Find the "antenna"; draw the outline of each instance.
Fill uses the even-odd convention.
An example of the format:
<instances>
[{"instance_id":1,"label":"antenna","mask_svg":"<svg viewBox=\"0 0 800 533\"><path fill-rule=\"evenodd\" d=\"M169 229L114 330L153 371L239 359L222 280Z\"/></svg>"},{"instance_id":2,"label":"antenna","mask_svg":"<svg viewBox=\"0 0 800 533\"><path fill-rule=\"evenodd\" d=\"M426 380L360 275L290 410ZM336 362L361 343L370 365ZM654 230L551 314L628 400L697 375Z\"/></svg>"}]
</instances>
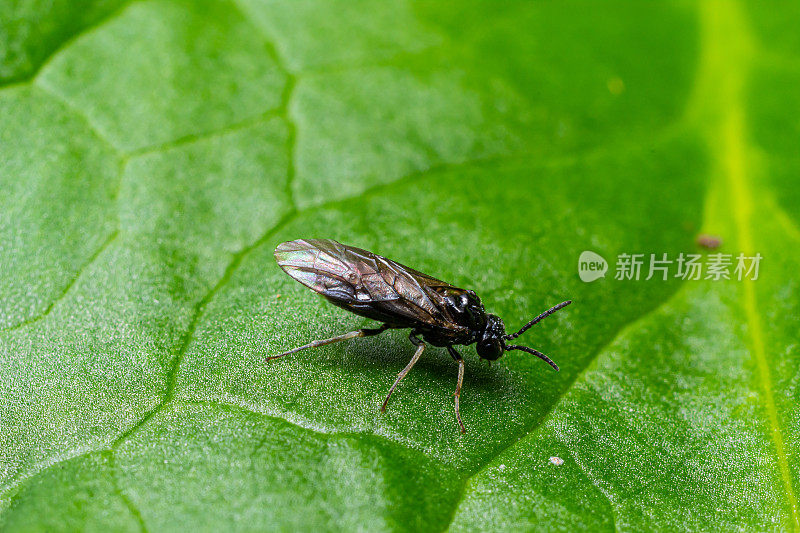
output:
<instances>
[{"instance_id":1,"label":"antenna","mask_svg":"<svg viewBox=\"0 0 800 533\"><path fill-rule=\"evenodd\" d=\"M557 371L559 371L559 367L549 357L535 349L524 346L516 345L508 345L504 346L505 350L520 350L529 353L538 357L546 362Z\"/></svg>"},{"instance_id":2,"label":"antenna","mask_svg":"<svg viewBox=\"0 0 800 533\"><path fill-rule=\"evenodd\" d=\"M552 307L539 315L523 326L520 330L513 334L504 335L503 338L507 340L511 340L516 338L540 321L556 311L572 303L571 300L567 300ZM551 363L553 362L551 361L538 352L534 355L538 355ZM523 347L509 348L507 349L520 349Z\"/></svg>"}]
</instances>

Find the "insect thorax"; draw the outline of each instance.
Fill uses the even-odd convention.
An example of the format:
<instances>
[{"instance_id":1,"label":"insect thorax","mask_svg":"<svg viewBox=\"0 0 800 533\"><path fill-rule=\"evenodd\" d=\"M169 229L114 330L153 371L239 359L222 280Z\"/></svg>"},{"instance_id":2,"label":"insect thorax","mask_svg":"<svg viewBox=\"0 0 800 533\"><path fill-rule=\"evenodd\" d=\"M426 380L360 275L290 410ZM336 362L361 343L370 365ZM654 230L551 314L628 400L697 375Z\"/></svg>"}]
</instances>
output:
<instances>
[{"instance_id":1,"label":"insect thorax","mask_svg":"<svg viewBox=\"0 0 800 533\"><path fill-rule=\"evenodd\" d=\"M454 289L450 288L444 292L444 306L449 318L454 324L466 329L462 333L443 335L439 339L433 332L425 336L432 339L428 342L436 345L455 344L472 344L479 338L486 326L487 319L483 304L478 296L471 290Z\"/></svg>"}]
</instances>

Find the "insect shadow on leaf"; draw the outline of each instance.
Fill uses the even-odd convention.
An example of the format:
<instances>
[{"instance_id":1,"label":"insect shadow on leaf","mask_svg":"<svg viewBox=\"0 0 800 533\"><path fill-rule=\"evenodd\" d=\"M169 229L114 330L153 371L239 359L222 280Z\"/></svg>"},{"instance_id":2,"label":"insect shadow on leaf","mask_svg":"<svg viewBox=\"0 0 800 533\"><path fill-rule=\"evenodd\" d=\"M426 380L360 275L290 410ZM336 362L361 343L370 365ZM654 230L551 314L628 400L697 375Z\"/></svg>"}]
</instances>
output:
<instances>
[{"instance_id":1,"label":"insect shadow on leaf","mask_svg":"<svg viewBox=\"0 0 800 533\"><path fill-rule=\"evenodd\" d=\"M412 358L398 375L381 407L384 412L393 392L423 354L427 343L445 348L458 365L458 375L455 393L455 414L462 433L466 432L460 413L459 403L465 368L464 359L453 346L475 344L478 355L487 362L497 360L507 351L518 350L537 356L558 371L558 367L549 357L535 349L505 342L515 339L544 318L572 302L567 301L557 304L534 318L513 334L507 334L502 318L486 312L480 299L474 291L460 288L368 251L345 245L329 239L299 239L279 244L274 253L277 263L292 278L323 296L331 303L356 314L378 321L381 325L375 328L364 328L326 339L317 340L265 359L270 361L307 349L355 338L377 335L389 329L410 328L409 339L416 348Z\"/></svg>"}]
</instances>

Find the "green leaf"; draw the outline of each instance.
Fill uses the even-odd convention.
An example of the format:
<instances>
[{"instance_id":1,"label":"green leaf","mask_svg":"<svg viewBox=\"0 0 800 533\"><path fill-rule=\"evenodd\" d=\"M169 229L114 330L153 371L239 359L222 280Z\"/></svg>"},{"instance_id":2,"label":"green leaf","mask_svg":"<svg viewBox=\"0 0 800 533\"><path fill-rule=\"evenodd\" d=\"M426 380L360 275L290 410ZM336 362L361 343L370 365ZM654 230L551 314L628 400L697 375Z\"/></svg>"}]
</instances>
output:
<instances>
[{"instance_id":1,"label":"green leaf","mask_svg":"<svg viewBox=\"0 0 800 533\"><path fill-rule=\"evenodd\" d=\"M800 443L797 250L800 239L796 154L800 41L789 25L798 9L787 1L766 12L753 3L656 4L571 2L436 3L146 0L134 2L32 2L0 8L0 287L0 526L4 530L312 530L799 530ZM476 292L513 330L559 300L575 301L520 338L560 363L559 374L534 357L515 351L488 367L469 346L461 407L468 434L459 433L452 408L457 368L445 350L431 347L396 391L385 415L377 407L414 350L402 330L319 348L266 364L263 357L371 323L325 303L280 271L271 254L278 242L301 237L328 237L377 252ZM622 254L719 253L764 256L756 281L663 279L615 280L615 261ZM575 265L585 249L610 261L606 278L584 284ZM700 232L722 236L722 249L702 252L694 242Z\"/></svg>"}]
</instances>

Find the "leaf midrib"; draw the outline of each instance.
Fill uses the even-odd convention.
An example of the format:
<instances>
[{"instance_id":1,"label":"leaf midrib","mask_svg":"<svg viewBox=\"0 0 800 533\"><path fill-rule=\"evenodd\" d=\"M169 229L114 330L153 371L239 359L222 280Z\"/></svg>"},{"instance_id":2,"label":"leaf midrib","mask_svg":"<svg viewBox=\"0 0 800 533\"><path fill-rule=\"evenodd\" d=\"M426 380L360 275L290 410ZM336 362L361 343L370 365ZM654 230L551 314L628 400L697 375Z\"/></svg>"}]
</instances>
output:
<instances>
[{"instance_id":1,"label":"leaf midrib","mask_svg":"<svg viewBox=\"0 0 800 533\"><path fill-rule=\"evenodd\" d=\"M747 159L750 149L746 132L746 115L744 109L744 87L751 70L753 54L753 38L738 2L717 1L702 3L703 42L706 48L702 68L707 79L718 79L718 91L698 95L711 110L717 120L708 124L707 133L714 158L730 191L733 215L740 251L752 255L756 249L751 229L753 208L750 181L752 162ZM800 515L773 392L773 383L764 342L763 328L756 291L752 281L744 280L742 290L742 301L752 349L758 371L758 380L763 392L764 403L786 499L791 511L790 528L800 532Z\"/></svg>"}]
</instances>

